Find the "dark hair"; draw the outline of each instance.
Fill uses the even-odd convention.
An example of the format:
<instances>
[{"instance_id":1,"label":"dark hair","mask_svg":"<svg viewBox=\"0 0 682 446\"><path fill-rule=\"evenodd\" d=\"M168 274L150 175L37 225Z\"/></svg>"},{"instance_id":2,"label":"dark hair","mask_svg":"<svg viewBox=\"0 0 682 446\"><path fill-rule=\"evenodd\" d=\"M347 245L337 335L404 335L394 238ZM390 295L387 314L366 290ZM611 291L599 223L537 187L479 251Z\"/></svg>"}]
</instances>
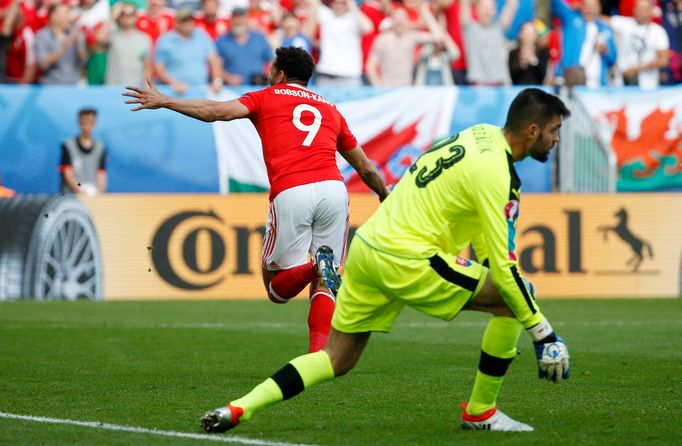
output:
<instances>
[{"instance_id":1,"label":"dark hair","mask_svg":"<svg viewBox=\"0 0 682 446\"><path fill-rule=\"evenodd\" d=\"M504 128L514 132L518 132L527 125L531 123L537 123L542 129L554 116L561 116L563 119L569 117L571 113L561 99L554 95L537 88L528 88L523 90L515 97L510 106Z\"/></svg>"},{"instance_id":2,"label":"dark hair","mask_svg":"<svg viewBox=\"0 0 682 446\"><path fill-rule=\"evenodd\" d=\"M276 49L276 58L274 62L275 68L284 72L288 80L293 81L300 81L307 85L308 82L314 72L315 66L311 55L303 49L295 47L281 47Z\"/></svg>"},{"instance_id":3,"label":"dark hair","mask_svg":"<svg viewBox=\"0 0 682 446\"><path fill-rule=\"evenodd\" d=\"M79 118L80 118L87 115L92 115L97 116L97 110L93 108L83 108L79 110L78 114Z\"/></svg>"}]
</instances>

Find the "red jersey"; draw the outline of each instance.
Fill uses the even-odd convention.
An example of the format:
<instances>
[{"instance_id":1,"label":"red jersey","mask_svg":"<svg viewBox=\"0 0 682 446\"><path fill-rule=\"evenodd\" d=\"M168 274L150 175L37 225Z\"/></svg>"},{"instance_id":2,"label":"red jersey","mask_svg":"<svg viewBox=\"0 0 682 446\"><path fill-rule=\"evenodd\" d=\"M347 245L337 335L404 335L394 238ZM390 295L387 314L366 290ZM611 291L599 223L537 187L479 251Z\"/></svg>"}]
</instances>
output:
<instances>
[{"instance_id":1,"label":"red jersey","mask_svg":"<svg viewBox=\"0 0 682 446\"><path fill-rule=\"evenodd\" d=\"M229 28L230 20L227 18L217 17L212 21L207 21L203 13L198 13L194 18L195 27L199 28L204 29L211 38L215 41L219 37L224 34L228 32Z\"/></svg>"},{"instance_id":2,"label":"red jersey","mask_svg":"<svg viewBox=\"0 0 682 446\"><path fill-rule=\"evenodd\" d=\"M373 25L373 28L371 32L363 34L361 38L361 45L363 65L363 72L365 72L365 66L375 38L380 34L379 27L381 22L387 17L383 12L381 4L375 0L369 0L362 3L360 9L367 18L369 18Z\"/></svg>"},{"instance_id":3,"label":"red jersey","mask_svg":"<svg viewBox=\"0 0 682 446\"><path fill-rule=\"evenodd\" d=\"M247 14L248 18L248 22L251 29L259 30L266 35L268 35L277 29L276 23L273 20L271 12L265 10L258 9L254 10L249 10Z\"/></svg>"},{"instance_id":4,"label":"red jersey","mask_svg":"<svg viewBox=\"0 0 682 446\"><path fill-rule=\"evenodd\" d=\"M6 67L6 76L10 82L15 83L21 81L27 66L36 65L35 42L35 35L33 31L28 25L23 25L17 32L13 34L7 54ZM34 79L29 79L30 83Z\"/></svg>"},{"instance_id":5,"label":"red jersey","mask_svg":"<svg viewBox=\"0 0 682 446\"><path fill-rule=\"evenodd\" d=\"M245 94L238 100L250 110L248 117L254 125L262 142L263 154L270 184L270 200L274 199L277 194L292 187L327 180L343 180L336 162L336 151L351 150L358 145L344 118L332 103L323 97L314 93L302 86L294 84L281 84L258 91Z\"/></svg>"},{"instance_id":6,"label":"red jersey","mask_svg":"<svg viewBox=\"0 0 682 446\"><path fill-rule=\"evenodd\" d=\"M149 35L154 43L155 43L159 36L174 28L174 18L175 12L169 8L164 8L159 14L158 16L153 18L144 12L138 14L136 25L139 30Z\"/></svg>"},{"instance_id":7,"label":"red jersey","mask_svg":"<svg viewBox=\"0 0 682 446\"><path fill-rule=\"evenodd\" d=\"M47 8L43 7L36 10L30 19L27 17L27 21L35 33L47 25L48 19L47 12Z\"/></svg>"},{"instance_id":8,"label":"red jersey","mask_svg":"<svg viewBox=\"0 0 682 446\"><path fill-rule=\"evenodd\" d=\"M452 2L445 10L446 19L448 32L455 43L460 50L460 57L452 62L452 68L456 70L466 70L466 59L462 28L460 20L460 1L458 0Z\"/></svg>"}]
</instances>

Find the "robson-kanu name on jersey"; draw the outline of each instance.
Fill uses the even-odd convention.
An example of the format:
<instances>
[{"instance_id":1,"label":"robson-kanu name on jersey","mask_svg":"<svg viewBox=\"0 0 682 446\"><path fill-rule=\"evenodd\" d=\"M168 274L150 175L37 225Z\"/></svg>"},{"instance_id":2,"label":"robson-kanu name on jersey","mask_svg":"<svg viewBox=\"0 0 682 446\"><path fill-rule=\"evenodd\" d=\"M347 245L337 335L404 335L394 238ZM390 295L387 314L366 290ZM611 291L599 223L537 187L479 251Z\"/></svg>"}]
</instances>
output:
<instances>
[{"instance_id":1,"label":"robson-kanu name on jersey","mask_svg":"<svg viewBox=\"0 0 682 446\"><path fill-rule=\"evenodd\" d=\"M316 101L328 104L333 106L334 104L328 100L321 96L306 90L292 89L273 89L275 94L282 95L296 96L299 97L316 100Z\"/></svg>"}]
</instances>

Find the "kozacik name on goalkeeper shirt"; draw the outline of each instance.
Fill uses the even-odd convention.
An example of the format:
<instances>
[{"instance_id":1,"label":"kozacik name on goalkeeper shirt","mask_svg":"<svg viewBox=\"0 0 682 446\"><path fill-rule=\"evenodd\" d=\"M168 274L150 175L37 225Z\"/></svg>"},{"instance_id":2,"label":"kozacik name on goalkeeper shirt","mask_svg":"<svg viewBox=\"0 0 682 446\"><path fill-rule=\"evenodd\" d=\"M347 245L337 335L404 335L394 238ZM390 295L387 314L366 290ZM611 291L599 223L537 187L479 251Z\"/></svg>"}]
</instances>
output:
<instances>
[{"instance_id":1,"label":"kozacik name on goalkeeper shirt","mask_svg":"<svg viewBox=\"0 0 682 446\"><path fill-rule=\"evenodd\" d=\"M511 150L500 128L489 125L475 125L454 136L437 142L415 162L376 212L357 232L371 247L404 258L429 258L441 251L457 255L471 242L480 261L487 259L493 282L517 318L527 328L545 320L518 270L515 249L516 220L519 214L520 181L514 169Z\"/></svg>"}]
</instances>

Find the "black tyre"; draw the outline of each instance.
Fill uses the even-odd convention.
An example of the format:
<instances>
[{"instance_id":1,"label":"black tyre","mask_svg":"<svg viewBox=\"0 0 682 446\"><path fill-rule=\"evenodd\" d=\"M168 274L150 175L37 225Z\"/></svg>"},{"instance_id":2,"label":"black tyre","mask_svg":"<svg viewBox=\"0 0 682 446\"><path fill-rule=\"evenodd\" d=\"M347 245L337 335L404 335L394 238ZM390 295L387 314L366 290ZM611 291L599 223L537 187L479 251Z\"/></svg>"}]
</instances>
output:
<instances>
[{"instance_id":1,"label":"black tyre","mask_svg":"<svg viewBox=\"0 0 682 446\"><path fill-rule=\"evenodd\" d=\"M102 298L103 272L99 241L87 208L74 196L50 196L36 195L10 198L0 200L0 300L27 298L42 300L64 299L68 300L85 299L98 300Z\"/></svg>"}]
</instances>

